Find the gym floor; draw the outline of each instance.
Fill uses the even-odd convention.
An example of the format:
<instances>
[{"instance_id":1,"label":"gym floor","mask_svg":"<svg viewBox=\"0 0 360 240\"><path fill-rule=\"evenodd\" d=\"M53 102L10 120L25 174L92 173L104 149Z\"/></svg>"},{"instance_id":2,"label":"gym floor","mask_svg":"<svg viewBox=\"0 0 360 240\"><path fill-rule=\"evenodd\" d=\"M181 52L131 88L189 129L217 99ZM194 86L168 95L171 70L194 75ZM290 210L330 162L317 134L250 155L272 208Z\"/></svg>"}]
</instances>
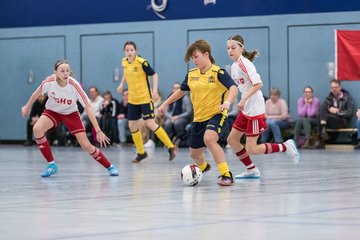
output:
<instances>
[{"instance_id":1,"label":"gym floor","mask_svg":"<svg viewBox=\"0 0 360 240\"><path fill-rule=\"evenodd\" d=\"M46 240L57 239L193 239L277 239L315 239L360 239L360 151L318 150L302 150L300 165L294 165L289 157L282 153L254 156L253 160L260 170L262 175L260 180L237 180L232 187L222 187L217 185L218 172L209 152L205 153L213 169L205 174L200 184L194 187L185 186L180 179L180 171L184 165L191 163L188 149L180 149L177 158L169 163L167 151L163 148L147 149L149 158L138 164L130 163L135 154L135 149L131 147L110 147L101 150L118 167L120 177L109 177L107 171L78 147L52 147L60 173L45 179L39 176L46 164L36 146L26 147L19 145L0 145L0 225L1 239L42 239ZM226 149L226 156L231 170L235 175L244 171L244 167L235 157L230 149Z\"/></svg>"}]
</instances>

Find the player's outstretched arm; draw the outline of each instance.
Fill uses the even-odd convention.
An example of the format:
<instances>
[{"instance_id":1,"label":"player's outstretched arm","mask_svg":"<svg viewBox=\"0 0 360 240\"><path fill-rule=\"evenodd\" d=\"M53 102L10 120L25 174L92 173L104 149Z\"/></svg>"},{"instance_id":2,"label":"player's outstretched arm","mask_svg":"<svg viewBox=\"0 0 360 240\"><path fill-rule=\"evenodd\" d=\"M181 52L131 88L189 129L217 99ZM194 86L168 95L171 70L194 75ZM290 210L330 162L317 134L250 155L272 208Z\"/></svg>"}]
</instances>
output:
<instances>
[{"instance_id":1,"label":"player's outstretched arm","mask_svg":"<svg viewBox=\"0 0 360 240\"><path fill-rule=\"evenodd\" d=\"M158 109L158 112L162 115L164 114L166 109L168 105L176 101L185 95L185 92L180 89L179 89L172 94L162 103Z\"/></svg>"},{"instance_id":2,"label":"player's outstretched arm","mask_svg":"<svg viewBox=\"0 0 360 240\"><path fill-rule=\"evenodd\" d=\"M89 118L96 132L96 136L97 140L100 144L101 148L102 146L106 147L107 144L110 144L110 140L102 131L97 121L93 111L90 105L89 104L85 107L85 111Z\"/></svg>"},{"instance_id":3,"label":"player's outstretched arm","mask_svg":"<svg viewBox=\"0 0 360 240\"><path fill-rule=\"evenodd\" d=\"M36 100L41 94L42 93L38 90L40 89L36 89L32 94L28 101L21 109L22 116L25 117L29 116L31 108L33 104Z\"/></svg>"}]
</instances>

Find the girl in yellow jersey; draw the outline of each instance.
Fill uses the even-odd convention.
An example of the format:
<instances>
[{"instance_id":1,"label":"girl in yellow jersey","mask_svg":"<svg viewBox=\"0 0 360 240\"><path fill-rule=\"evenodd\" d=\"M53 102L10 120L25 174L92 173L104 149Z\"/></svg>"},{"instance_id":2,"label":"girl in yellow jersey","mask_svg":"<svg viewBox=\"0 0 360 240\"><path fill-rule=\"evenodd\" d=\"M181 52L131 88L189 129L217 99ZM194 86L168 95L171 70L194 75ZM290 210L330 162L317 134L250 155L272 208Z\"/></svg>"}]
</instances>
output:
<instances>
[{"instance_id":1,"label":"girl in yellow jersey","mask_svg":"<svg viewBox=\"0 0 360 240\"><path fill-rule=\"evenodd\" d=\"M188 47L184 60L188 63L191 58L196 67L188 72L179 90L175 91L158 109L160 113L164 113L164 111L168 105L184 96L186 91L190 91L190 95L194 110L194 118L190 138L190 151L191 157L199 168L204 172L210 170L210 165L205 160L204 152L206 147L209 149L217 165L218 170L220 173L218 184L224 186L228 186L233 184L233 178L226 161L224 151L217 142L222 133L227 122L227 111L237 96L237 88L235 83L231 78L228 73L216 65L211 53L211 47L205 40L199 40Z\"/></svg>"},{"instance_id":2,"label":"girl in yellow jersey","mask_svg":"<svg viewBox=\"0 0 360 240\"><path fill-rule=\"evenodd\" d=\"M169 153L169 160L172 160L176 155L176 149L166 133L162 127L155 123L154 105L151 98L155 99L159 98L158 91L158 74L152 69L147 60L140 57L136 54L136 44L132 41L128 41L124 45L125 58L122 59L122 66L124 69L124 73L120 84L117 89L120 93L123 89L123 86L126 82L128 86L128 114L129 126L137 151L137 156L132 162L136 164L147 157L147 153L145 152L141 134L139 130L141 123L140 119L143 118L147 127L155 133L157 137L161 140L168 149ZM153 88L151 91L149 76L152 76L153 82Z\"/></svg>"}]
</instances>

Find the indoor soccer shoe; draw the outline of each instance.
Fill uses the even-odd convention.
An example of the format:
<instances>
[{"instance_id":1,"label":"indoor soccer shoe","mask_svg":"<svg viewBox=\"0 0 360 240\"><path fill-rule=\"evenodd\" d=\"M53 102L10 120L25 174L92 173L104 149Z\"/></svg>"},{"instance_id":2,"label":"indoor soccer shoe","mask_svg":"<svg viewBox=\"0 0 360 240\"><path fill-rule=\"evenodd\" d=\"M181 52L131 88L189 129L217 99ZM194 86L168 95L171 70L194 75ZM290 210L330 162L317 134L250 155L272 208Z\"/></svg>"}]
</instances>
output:
<instances>
[{"instance_id":1,"label":"indoor soccer shoe","mask_svg":"<svg viewBox=\"0 0 360 240\"><path fill-rule=\"evenodd\" d=\"M231 186L234 182L233 177L231 172L229 172L230 176L230 177L223 175L218 177L218 184L222 186Z\"/></svg>"},{"instance_id":2,"label":"indoor soccer shoe","mask_svg":"<svg viewBox=\"0 0 360 240\"><path fill-rule=\"evenodd\" d=\"M210 171L211 167L211 166L208 162L205 168L202 172L204 173Z\"/></svg>"},{"instance_id":3,"label":"indoor soccer shoe","mask_svg":"<svg viewBox=\"0 0 360 240\"><path fill-rule=\"evenodd\" d=\"M50 177L52 175L57 173L58 172L58 168L56 164L54 163L50 163L52 164L48 164L48 165L41 175L41 177Z\"/></svg>"},{"instance_id":4,"label":"indoor soccer shoe","mask_svg":"<svg viewBox=\"0 0 360 240\"><path fill-rule=\"evenodd\" d=\"M177 149L176 144L173 148L169 148L168 150L169 154L169 161L173 160L176 156L177 152Z\"/></svg>"},{"instance_id":5,"label":"indoor soccer shoe","mask_svg":"<svg viewBox=\"0 0 360 240\"><path fill-rule=\"evenodd\" d=\"M148 157L146 156L148 156L146 152L142 153L144 154L139 154L139 152L134 160L132 160L132 163L138 163L144 159Z\"/></svg>"},{"instance_id":6,"label":"indoor soccer shoe","mask_svg":"<svg viewBox=\"0 0 360 240\"><path fill-rule=\"evenodd\" d=\"M294 141L295 140L290 139L285 142L284 143L286 147L286 153L292 157L293 158L293 162L296 164L298 164L300 159L300 156L298 150Z\"/></svg>"},{"instance_id":7,"label":"indoor soccer shoe","mask_svg":"<svg viewBox=\"0 0 360 240\"><path fill-rule=\"evenodd\" d=\"M260 177L260 172L258 168L256 167L250 170L248 170L240 174L235 176L235 179L259 179Z\"/></svg>"},{"instance_id":8,"label":"indoor soccer shoe","mask_svg":"<svg viewBox=\"0 0 360 240\"><path fill-rule=\"evenodd\" d=\"M116 168L114 167L116 166L111 165L108 169L108 170L110 174L110 176L119 176L119 174Z\"/></svg>"}]
</instances>

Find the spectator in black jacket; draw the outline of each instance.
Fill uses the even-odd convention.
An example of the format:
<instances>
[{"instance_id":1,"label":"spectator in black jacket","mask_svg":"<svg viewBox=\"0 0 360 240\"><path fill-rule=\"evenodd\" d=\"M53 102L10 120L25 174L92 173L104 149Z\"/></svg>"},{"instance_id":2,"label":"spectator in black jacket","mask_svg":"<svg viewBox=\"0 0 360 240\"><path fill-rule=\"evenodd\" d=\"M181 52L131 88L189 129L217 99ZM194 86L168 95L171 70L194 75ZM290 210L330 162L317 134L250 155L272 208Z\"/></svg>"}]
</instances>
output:
<instances>
[{"instance_id":1,"label":"spectator in black jacket","mask_svg":"<svg viewBox=\"0 0 360 240\"><path fill-rule=\"evenodd\" d=\"M29 117L27 121L27 137L25 143L24 141L24 146L31 146L33 143L33 127L35 123L41 115L45 109L45 105L47 100L47 97L43 95L40 95L37 100L36 100L32 106L31 111Z\"/></svg>"},{"instance_id":2,"label":"spectator in black jacket","mask_svg":"<svg viewBox=\"0 0 360 240\"><path fill-rule=\"evenodd\" d=\"M119 110L119 106L120 106L118 101L112 97L112 95L110 91L105 91L103 95L104 100L101 107L100 111L101 117L100 125L103 132L110 138L111 144L113 144L117 142L117 117Z\"/></svg>"},{"instance_id":3,"label":"spectator in black jacket","mask_svg":"<svg viewBox=\"0 0 360 240\"><path fill-rule=\"evenodd\" d=\"M119 143L121 144L125 144L127 139L126 138L126 132L128 129L128 90L126 89L125 88L122 92L122 99L120 103L119 114L118 112L117 119L118 133Z\"/></svg>"},{"instance_id":4,"label":"spectator in black jacket","mask_svg":"<svg viewBox=\"0 0 360 240\"><path fill-rule=\"evenodd\" d=\"M331 133L331 134L326 131L326 128L335 129L344 128L348 126L354 113L354 105L353 100L350 94L347 90L341 88L341 83L337 80L332 80L330 83L331 87L331 91L322 104L321 103L319 114L320 126L319 130L321 143L322 146L324 141L328 140L332 142L336 141L338 133Z\"/></svg>"}]
</instances>

